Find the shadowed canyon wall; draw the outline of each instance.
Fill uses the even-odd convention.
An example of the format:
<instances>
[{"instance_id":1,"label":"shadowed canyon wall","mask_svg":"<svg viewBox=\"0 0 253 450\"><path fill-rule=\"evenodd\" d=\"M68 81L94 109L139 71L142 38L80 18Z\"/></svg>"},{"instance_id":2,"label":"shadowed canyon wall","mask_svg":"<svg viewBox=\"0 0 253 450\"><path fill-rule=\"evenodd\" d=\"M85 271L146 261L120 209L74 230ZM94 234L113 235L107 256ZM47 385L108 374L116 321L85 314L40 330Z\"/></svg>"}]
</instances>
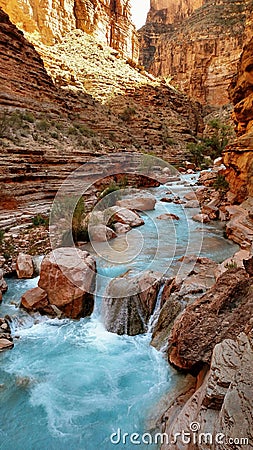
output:
<instances>
[{"instance_id":1,"label":"shadowed canyon wall","mask_svg":"<svg viewBox=\"0 0 253 450\"><path fill-rule=\"evenodd\" d=\"M239 64L238 72L229 87L229 92L231 100L235 106L233 117L235 122L238 139L232 145L228 146L224 154L224 162L228 168L227 173L227 178L230 184L230 189L236 196L236 201L240 202L249 196L253 196L253 37L244 48Z\"/></svg>"},{"instance_id":2,"label":"shadowed canyon wall","mask_svg":"<svg viewBox=\"0 0 253 450\"><path fill-rule=\"evenodd\" d=\"M140 62L148 70L156 76L172 77L173 81L178 88L202 103L217 106L227 104L229 100L227 90L233 76L237 69L237 64L240 57L247 32L248 18L252 9L252 0L175 0L151 0L151 7L146 24L139 32L140 42Z\"/></svg>"},{"instance_id":3,"label":"shadowed canyon wall","mask_svg":"<svg viewBox=\"0 0 253 450\"><path fill-rule=\"evenodd\" d=\"M0 0L0 5L9 16L11 20L17 27L39 39L46 45L51 45L57 42L61 41L62 37L74 29L78 28L90 34L119 51L123 56L134 60L138 60L138 43L137 34L134 26L131 21L130 6L130 0L41 0Z\"/></svg>"}]
</instances>

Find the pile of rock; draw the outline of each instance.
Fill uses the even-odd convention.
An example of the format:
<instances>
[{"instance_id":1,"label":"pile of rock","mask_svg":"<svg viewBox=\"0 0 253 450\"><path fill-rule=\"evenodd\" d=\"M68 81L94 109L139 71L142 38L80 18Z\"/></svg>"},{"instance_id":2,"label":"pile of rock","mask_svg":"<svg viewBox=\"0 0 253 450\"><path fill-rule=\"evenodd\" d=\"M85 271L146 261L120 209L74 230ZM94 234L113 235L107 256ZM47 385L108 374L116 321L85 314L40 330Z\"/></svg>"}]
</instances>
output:
<instances>
[{"instance_id":1,"label":"pile of rock","mask_svg":"<svg viewBox=\"0 0 253 450\"><path fill-rule=\"evenodd\" d=\"M0 269L0 303L2 300L2 293L6 292L8 288L8 286L5 280L4 279L4 273L2 269Z\"/></svg>"},{"instance_id":2,"label":"pile of rock","mask_svg":"<svg viewBox=\"0 0 253 450\"><path fill-rule=\"evenodd\" d=\"M4 318L0 318L0 352L5 350L13 348L14 344L13 343L13 339L11 336L11 330L8 321Z\"/></svg>"}]
</instances>

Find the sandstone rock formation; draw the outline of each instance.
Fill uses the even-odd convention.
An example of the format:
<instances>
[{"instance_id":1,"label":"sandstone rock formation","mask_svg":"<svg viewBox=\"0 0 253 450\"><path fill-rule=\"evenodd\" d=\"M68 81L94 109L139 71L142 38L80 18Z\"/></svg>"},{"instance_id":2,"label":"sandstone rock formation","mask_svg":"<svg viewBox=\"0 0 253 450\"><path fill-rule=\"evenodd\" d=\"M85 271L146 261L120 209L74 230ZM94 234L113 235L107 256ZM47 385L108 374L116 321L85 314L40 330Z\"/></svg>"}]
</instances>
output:
<instances>
[{"instance_id":1,"label":"sandstone rock formation","mask_svg":"<svg viewBox=\"0 0 253 450\"><path fill-rule=\"evenodd\" d=\"M120 52L124 56L136 61L138 58L138 41L136 31L131 21L130 4L130 0L68 0L63 2L59 0L50 1L46 0L42 2L29 0L1 0L0 5L14 23L22 30L26 32L28 37L30 34L41 40L44 44L51 45L60 41L67 33L77 28L82 30L98 38Z\"/></svg>"},{"instance_id":2,"label":"sandstone rock formation","mask_svg":"<svg viewBox=\"0 0 253 450\"><path fill-rule=\"evenodd\" d=\"M58 310L62 311L65 316L75 319L82 317L88 316L92 313L94 305L94 298L93 294L95 285L96 269L96 264L93 258L86 252L72 248L58 248L45 257L42 262L40 277L38 284L40 288L46 292L49 304L52 308L56 307ZM23 305L25 301L29 304L33 303L29 299L26 295L22 301ZM35 292L30 292L30 296Z\"/></svg>"},{"instance_id":3,"label":"sandstone rock formation","mask_svg":"<svg viewBox=\"0 0 253 450\"><path fill-rule=\"evenodd\" d=\"M190 424L197 423L199 430L194 449L203 450L207 448L221 450L230 450L235 447L235 441L237 448L250 448L253 436L252 432L253 410L252 396L251 394L253 386L252 362L253 356L252 333L248 332L247 336L244 332L234 339L225 339L214 347L210 370L206 374L201 385L193 395L188 395L188 399L185 404L180 398L173 402L163 416L162 431L167 433L169 437L169 442L173 442L175 433L179 433L177 443L161 446L162 450L176 450L181 447L181 435L182 431L193 433ZM183 447L188 450L192 449L192 443L185 443ZM206 440L203 434L201 439L200 433L209 433Z\"/></svg>"},{"instance_id":4,"label":"sandstone rock formation","mask_svg":"<svg viewBox=\"0 0 253 450\"><path fill-rule=\"evenodd\" d=\"M80 35L63 44L54 57L48 53L52 66L65 73L68 81L64 81L64 89L57 88L47 74L40 56L22 34L9 20L7 15L0 9L0 117L1 121L0 140L1 167L0 172L1 206L5 212L3 227L10 225L11 219L16 226L18 217L36 214L49 211L50 202L65 177L94 156L122 150L136 151L140 148L146 152L153 151L174 163L183 160L187 141L191 141L198 130L201 123L198 107L189 101L187 97L164 85L160 85L141 75L115 55L112 49L103 52L95 41L89 43L88 59L93 61L91 67L85 58L80 56L80 64L68 63L67 55L72 59L87 47L80 41L85 33L79 30ZM78 77L87 82L93 92L106 92L106 97L112 92L118 93L107 105L103 105L85 92L84 87ZM92 70L99 66L98 74L89 80L86 73L87 65ZM79 86L77 93L68 91L72 83ZM26 205L27 214L17 211L17 207ZM96 81L104 72L106 76L100 82ZM104 167L95 169L104 173ZM53 51L54 47L44 46ZM10 208L14 212L10 218Z\"/></svg>"},{"instance_id":5,"label":"sandstone rock formation","mask_svg":"<svg viewBox=\"0 0 253 450\"><path fill-rule=\"evenodd\" d=\"M27 254L21 253L19 253L17 258L16 265L16 271L19 279L20 278L32 278L34 272L33 261L31 256Z\"/></svg>"},{"instance_id":6,"label":"sandstone rock formation","mask_svg":"<svg viewBox=\"0 0 253 450\"><path fill-rule=\"evenodd\" d=\"M233 117L236 125L236 129L238 137L236 141L225 149L224 156L224 162L227 168L226 177L230 185L230 189L235 196L234 202L241 202L249 196L253 197L253 117L252 113L253 95L253 77L252 73L253 63L253 38L245 47L239 62L238 72L232 81L229 88L230 98L234 105L234 112Z\"/></svg>"},{"instance_id":7,"label":"sandstone rock formation","mask_svg":"<svg viewBox=\"0 0 253 450\"><path fill-rule=\"evenodd\" d=\"M121 335L126 334L131 335L135 335L143 333L147 330L148 321L152 314L156 305L157 298L161 282L160 276L152 271L148 271L134 277L128 273L120 277L113 279L109 284L103 299L102 310L102 314L105 326L108 331Z\"/></svg>"},{"instance_id":8,"label":"sandstone rock formation","mask_svg":"<svg viewBox=\"0 0 253 450\"><path fill-rule=\"evenodd\" d=\"M187 18L197 9L203 5L204 0L151 0L150 5L150 10L148 14L147 23L153 23L174 24L183 20Z\"/></svg>"},{"instance_id":9,"label":"sandstone rock formation","mask_svg":"<svg viewBox=\"0 0 253 450\"><path fill-rule=\"evenodd\" d=\"M178 368L188 370L199 370L205 364L210 364L212 354L215 344L219 343L224 339L230 338L233 339L242 332L251 319L253 298L252 293L253 279L248 277L248 275L244 269L233 269L227 271L219 278L214 286L203 296L185 309L183 313L176 321L170 334L168 351L169 361Z\"/></svg>"},{"instance_id":10,"label":"sandstone rock formation","mask_svg":"<svg viewBox=\"0 0 253 450\"><path fill-rule=\"evenodd\" d=\"M236 2L225 0L178 0L174 1L168 0L152 0L150 12L148 16L146 25L140 30L140 62L152 73L157 76L173 77L175 84L183 91L203 103L216 106L225 104L229 102L227 88L236 70L244 42L244 32L247 27L247 20L252 4L250 0L240 0Z\"/></svg>"}]
</instances>

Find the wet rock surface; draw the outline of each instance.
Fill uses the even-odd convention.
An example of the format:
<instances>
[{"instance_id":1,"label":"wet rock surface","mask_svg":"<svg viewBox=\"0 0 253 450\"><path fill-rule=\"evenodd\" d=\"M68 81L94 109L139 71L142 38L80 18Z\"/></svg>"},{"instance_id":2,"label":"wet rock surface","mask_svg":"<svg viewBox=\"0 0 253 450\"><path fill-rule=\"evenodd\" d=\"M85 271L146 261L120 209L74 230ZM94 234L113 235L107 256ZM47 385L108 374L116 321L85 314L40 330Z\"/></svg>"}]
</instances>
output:
<instances>
[{"instance_id":1,"label":"wet rock surface","mask_svg":"<svg viewBox=\"0 0 253 450\"><path fill-rule=\"evenodd\" d=\"M9 324L7 320L3 318L0 318L0 352L13 348L14 344L13 343L13 339L11 335L11 330Z\"/></svg>"},{"instance_id":2,"label":"wet rock surface","mask_svg":"<svg viewBox=\"0 0 253 450\"><path fill-rule=\"evenodd\" d=\"M151 271L147 271L140 275L133 277L128 273L120 277L114 279L110 282L103 299L102 308L102 315L105 326L108 331L121 335L126 334L131 335L135 335L143 333L147 331L148 322L154 310L157 300L157 298L161 283L161 276Z\"/></svg>"}]
</instances>

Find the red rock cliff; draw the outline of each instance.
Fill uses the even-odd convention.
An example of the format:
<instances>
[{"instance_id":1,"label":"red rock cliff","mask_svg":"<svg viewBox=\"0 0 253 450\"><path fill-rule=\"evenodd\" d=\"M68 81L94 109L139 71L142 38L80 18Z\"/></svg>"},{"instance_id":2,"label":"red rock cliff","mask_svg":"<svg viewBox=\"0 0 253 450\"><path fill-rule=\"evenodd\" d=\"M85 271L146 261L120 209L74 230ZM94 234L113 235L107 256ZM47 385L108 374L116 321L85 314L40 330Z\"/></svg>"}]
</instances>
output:
<instances>
[{"instance_id":1,"label":"red rock cliff","mask_svg":"<svg viewBox=\"0 0 253 450\"><path fill-rule=\"evenodd\" d=\"M245 30L247 26L247 19L253 4L250 0L240 0L236 1L228 0L178 0L174 2L170 0L151 0L151 6L146 25L140 30L140 42L141 48L140 62L156 76L171 76L175 84L183 91L202 103L218 106L229 102L227 88L236 70L238 61L243 47Z\"/></svg>"},{"instance_id":2,"label":"red rock cliff","mask_svg":"<svg viewBox=\"0 0 253 450\"><path fill-rule=\"evenodd\" d=\"M249 196L253 196L253 37L244 48L239 64L238 73L234 78L229 88L230 97L235 106L233 116L235 121L238 138L234 143L227 148L224 154L224 161L227 167L227 178L230 184L230 189L236 196L236 201L240 202Z\"/></svg>"},{"instance_id":3,"label":"red rock cliff","mask_svg":"<svg viewBox=\"0 0 253 450\"><path fill-rule=\"evenodd\" d=\"M138 41L136 31L131 21L130 6L130 0L66 0L63 2L60 0L45 0L41 1L37 0L0 0L0 5L9 16L12 22L16 24L22 30L37 36L44 44L51 45L60 41L62 37L72 30L79 28L88 33L93 35L117 50L124 56L134 60L138 60Z\"/></svg>"}]
</instances>

